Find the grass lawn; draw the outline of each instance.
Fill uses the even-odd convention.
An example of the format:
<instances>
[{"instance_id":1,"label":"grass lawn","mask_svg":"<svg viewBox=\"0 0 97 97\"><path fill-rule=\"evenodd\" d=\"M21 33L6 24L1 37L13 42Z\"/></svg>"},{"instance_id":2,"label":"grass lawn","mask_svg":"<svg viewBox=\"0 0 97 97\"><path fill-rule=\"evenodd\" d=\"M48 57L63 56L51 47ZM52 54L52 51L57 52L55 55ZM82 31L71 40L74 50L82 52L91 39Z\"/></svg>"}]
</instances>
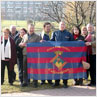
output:
<instances>
[{"instance_id":1,"label":"grass lawn","mask_svg":"<svg viewBox=\"0 0 97 97\"><path fill-rule=\"evenodd\" d=\"M6 27L10 28L11 25L15 25L17 28L17 30L19 30L24 27L25 28L27 29L27 21L23 21L19 20L18 21L14 20L2 20L1 22L2 30L5 26ZM42 31L43 29L43 23L44 25L45 21L35 21L35 31L38 32ZM54 27L58 28L58 24L55 22L51 22L51 23Z\"/></svg>"},{"instance_id":2,"label":"grass lawn","mask_svg":"<svg viewBox=\"0 0 97 97\"><path fill-rule=\"evenodd\" d=\"M14 20L2 20L1 23L1 33L5 27L9 28L9 30L11 25L15 25L17 30L20 31L21 27L22 28L28 29L27 21L25 20L26 21L22 20L16 20L18 21ZM46 21L35 21L35 33L39 34L40 35L43 30L43 26L45 22ZM54 22L51 22L52 26L56 28L57 30L58 28L58 23ZM52 33L54 31L52 28ZM2 33L1 34L2 36Z\"/></svg>"},{"instance_id":3,"label":"grass lawn","mask_svg":"<svg viewBox=\"0 0 97 97\"><path fill-rule=\"evenodd\" d=\"M19 78L18 78L18 68L17 68L17 65L15 65L15 72L16 72L16 81L13 83L13 86L9 85L9 83L8 83L8 73L7 73L7 69L5 70L5 81L3 85L1 85L1 94L3 94L3 93L13 93L13 92L28 92L28 91L34 91L34 90L42 90L42 89L53 89L51 85L48 84L45 84L45 85L40 85L40 83L41 81L39 80L39 87L38 88L33 88L33 86L32 83L28 87L21 87L19 82ZM73 85L73 79L68 80L68 85L71 86ZM60 83L61 85L58 88L62 88L62 79ZM53 80L53 82L55 81ZM32 82L32 81L31 81ZM85 82L84 83L85 83Z\"/></svg>"}]
</instances>

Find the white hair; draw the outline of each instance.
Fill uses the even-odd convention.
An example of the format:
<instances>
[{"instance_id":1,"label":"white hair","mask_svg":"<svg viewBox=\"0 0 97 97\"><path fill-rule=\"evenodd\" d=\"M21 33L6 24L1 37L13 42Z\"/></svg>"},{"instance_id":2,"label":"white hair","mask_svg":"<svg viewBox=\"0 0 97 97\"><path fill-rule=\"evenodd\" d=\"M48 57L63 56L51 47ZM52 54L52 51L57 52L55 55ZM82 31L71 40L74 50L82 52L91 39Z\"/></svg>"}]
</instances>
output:
<instances>
[{"instance_id":1,"label":"white hair","mask_svg":"<svg viewBox=\"0 0 97 97\"><path fill-rule=\"evenodd\" d=\"M62 22L63 23L65 24L65 20L64 22L63 20L59 22L59 26Z\"/></svg>"},{"instance_id":2,"label":"white hair","mask_svg":"<svg viewBox=\"0 0 97 97\"><path fill-rule=\"evenodd\" d=\"M15 27L16 29L16 26L15 25L11 25L10 28L10 32L12 28Z\"/></svg>"},{"instance_id":3,"label":"white hair","mask_svg":"<svg viewBox=\"0 0 97 97\"><path fill-rule=\"evenodd\" d=\"M91 25L94 30L94 28L93 24L89 23L90 24L86 24L88 25L86 26L88 30L89 25L90 27Z\"/></svg>"}]
</instances>

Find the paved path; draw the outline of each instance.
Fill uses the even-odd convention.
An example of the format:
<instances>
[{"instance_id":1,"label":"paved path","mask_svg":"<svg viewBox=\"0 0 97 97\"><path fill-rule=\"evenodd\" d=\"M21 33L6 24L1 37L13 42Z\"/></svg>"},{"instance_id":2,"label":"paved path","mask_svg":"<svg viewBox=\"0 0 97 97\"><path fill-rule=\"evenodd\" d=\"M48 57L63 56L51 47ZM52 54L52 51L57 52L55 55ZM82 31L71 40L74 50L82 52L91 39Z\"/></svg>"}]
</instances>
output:
<instances>
[{"instance_id":1,"label":"paved path","mask_svg":"<svg viewBox=\"0 0 97 97\"><path fill-rule=\"evenodd\" d=\"M74 86L70 87L66 89L62 88L58 89L59 88L51 89L40 90L28 92L15 93L7 94L1 94L1 96L96 96L96 88L95 87L83 86Z\"/></svg>"}]
</instances>

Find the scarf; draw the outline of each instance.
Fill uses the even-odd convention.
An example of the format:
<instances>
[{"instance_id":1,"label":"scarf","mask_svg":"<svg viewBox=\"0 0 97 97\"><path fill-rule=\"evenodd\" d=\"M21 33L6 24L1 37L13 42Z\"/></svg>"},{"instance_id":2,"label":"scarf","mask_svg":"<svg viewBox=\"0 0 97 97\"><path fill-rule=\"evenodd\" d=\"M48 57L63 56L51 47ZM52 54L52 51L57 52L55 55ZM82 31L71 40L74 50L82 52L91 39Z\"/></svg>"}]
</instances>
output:
<instances>
[{"instance_id":1,"label":"scarf","mask_svg":"<svg viewBox=\"0 0 97 97\"><path fill-rule=\"evenodd\" d=\"M92 37L91 32L90 35L89 33L85 39L87 42L91 42L92 41ZM88 46L87 47L87 51L88 55L92 54L92 46L90 45Z\"/></svg>"},{"instance_id":2,"label":"scarf","mask_svg":"<svg viewBox=\"0 0 97 97\"><path fill-rule=\"evenodd\" d=\"M76 40L79 36L79 34L75 35L74 36L74 40Z\"/></svg>"},{"instance_id":3,"label":"scarf","mask_svg":"<svg viewBox=\"0 0 97 97\"><path fill-rule=\"evenodd\" d=\"M10 60L11 56L11 46L9 38L8 39L8 40L5 47L4 46L5 43L4 36L2 38L1 51L1 59L4 60L6 59L4 58L9 58Z\"/></svg>"},{"instance_id":4,"label":"scarf","mask_svg":"<svg viewBox=\"0 0 97 97\"><path fill-rule=\"evenodd\" d=\"M92 35L90 34L89 33L85 39L87 42L91 42L92 41L91 38L92 40Z\"/></svg>"},{"instance_id":5,"label":"scarf","mask_svg":"<svg viewBox=\"0 0 97 97\"><path fill-rule=\"evenodd\" d=\"M42 31L42 39L45 33L46 34L48 35L46 32ZM51 36L52 32L50 30L49 34L49 38L51 38Z\"/></svg>"}]
</instances>

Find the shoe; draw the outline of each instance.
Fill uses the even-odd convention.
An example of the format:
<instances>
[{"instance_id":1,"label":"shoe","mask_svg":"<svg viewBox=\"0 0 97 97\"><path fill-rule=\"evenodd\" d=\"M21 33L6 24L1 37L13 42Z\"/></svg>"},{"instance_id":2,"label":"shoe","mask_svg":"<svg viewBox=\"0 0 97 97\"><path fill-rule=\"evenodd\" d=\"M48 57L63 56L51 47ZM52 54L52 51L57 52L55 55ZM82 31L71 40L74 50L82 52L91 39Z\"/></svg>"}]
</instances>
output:
<instances>
[{"instance_id":1,"label":"shoe","mask_svg":"<svg viewBox=\"0 0 97 97\"><path fill-rule=\"evenodd\" d=\"M68 88L68 85L63 84L65 85L62 87L67 88Z\"/></svg>"},{"instance_id":2,"label":"shoe","mask_svg":"<svg viewBox=\"0 0 97 97\"><path fill-rule=\"evenodd\" d=\"M79 83L75 83L75 85L79 85Z\"/></svg>"},{"instance_id":3,"label":"shoe","mask_svg":"<svg viewBox=\"0 0 97 97\"><path fill-rule=\"evenodd\" d=\"M25 87L29 85L27 83L23 83L22 86L23 87Z\"/></svg>"},{"instance_id":4,"label":"shoe","mask_svg":"<svg viewBox=\"0 0 97 97\"><path fill-rule=\"evenodd\" d=\"M75 85L79 85L79 82L77 81L76 80Z\"/></svg>"}]
</instances>

